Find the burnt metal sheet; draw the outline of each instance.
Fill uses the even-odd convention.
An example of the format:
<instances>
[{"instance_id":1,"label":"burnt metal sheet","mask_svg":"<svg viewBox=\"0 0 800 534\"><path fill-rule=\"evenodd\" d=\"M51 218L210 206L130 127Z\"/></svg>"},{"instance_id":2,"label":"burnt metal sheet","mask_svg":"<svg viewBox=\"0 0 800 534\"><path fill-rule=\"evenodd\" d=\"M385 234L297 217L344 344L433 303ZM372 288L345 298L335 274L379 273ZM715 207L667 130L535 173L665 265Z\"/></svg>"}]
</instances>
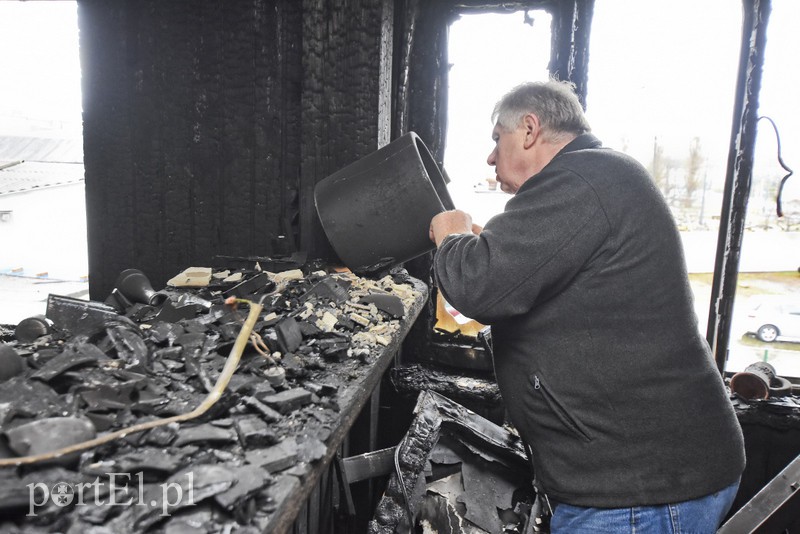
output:
<instances>
[{"instance_id":1,"label":"burnt metal sheet","mask_svg":"<svg viewBox=\"0 0 800 534\"><path fill-rule=\"evenodd\" d=\"M508 531L524 532L536 519L531 512L538 498L533 485L533 474L522 443L518 436L439 394L431 391L423 391L419 395L411 427L396 450L396 470L369 526L370 534L429 528L445 532L490 533Z\"/></svg>"}]
</instances>

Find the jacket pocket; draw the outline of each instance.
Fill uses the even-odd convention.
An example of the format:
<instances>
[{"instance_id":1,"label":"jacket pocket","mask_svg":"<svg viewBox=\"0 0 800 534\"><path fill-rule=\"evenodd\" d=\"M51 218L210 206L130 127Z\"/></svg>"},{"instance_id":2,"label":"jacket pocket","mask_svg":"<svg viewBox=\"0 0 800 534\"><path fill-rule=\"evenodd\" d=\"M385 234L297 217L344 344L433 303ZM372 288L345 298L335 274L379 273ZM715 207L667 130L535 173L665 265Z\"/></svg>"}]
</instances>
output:
<instances>
[{"instance_id":1,"label":"jacket pocket","mask_svg":"<svg viewBox=\"0 0 800 534\"><path fill-rule=\"evenodd\" d=\"M559 400L542 376L541 372L537 371L531 377L535 393L541 394L549 408L569 431L578 438L586 442L590 442L592 438L585 426L569 412Z\"/></svg>"}]
</instances>

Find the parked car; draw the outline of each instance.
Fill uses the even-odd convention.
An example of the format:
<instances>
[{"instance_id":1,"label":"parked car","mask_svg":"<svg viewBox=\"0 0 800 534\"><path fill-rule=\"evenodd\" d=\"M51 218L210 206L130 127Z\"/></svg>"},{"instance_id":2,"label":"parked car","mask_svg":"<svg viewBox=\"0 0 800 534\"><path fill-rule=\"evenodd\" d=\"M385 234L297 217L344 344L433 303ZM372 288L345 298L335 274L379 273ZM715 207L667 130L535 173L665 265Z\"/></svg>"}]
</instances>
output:
<instances>
[{"instance_id":1,"label":"parked car","mask_svg":"<svg viewBox=\"0 0 800 534\"><path fill-rule=\"evenodd\" d=\"M752 308L747 317L746 330L748 334L753 334L761 341L770 343L777 340L787 338L794 338L800 340L800 299L788 299L762 300Z\"/></svg>"}]
</instances>

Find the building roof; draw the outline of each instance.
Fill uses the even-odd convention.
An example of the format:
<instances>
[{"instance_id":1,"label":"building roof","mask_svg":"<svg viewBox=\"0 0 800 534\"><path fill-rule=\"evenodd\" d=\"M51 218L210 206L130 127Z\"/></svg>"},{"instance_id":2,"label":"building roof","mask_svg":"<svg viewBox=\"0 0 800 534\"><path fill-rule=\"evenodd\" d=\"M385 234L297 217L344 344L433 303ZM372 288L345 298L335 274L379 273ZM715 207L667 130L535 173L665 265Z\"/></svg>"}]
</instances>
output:
<instances>
[{"instance_id":1,"label":"building roof","mask_svg":"<svg viewBox=\"0 0 800 534\"><path fill-rule=\"evenodd\" d=\"M78 137L36 136L0 135L0 167L2 162L29 161L75 163L83 162L83 152L82 139Z\"/></svg>"},{"instance_id":2,"label":"building roof","mask_svg":"<svg viewBox=\"0 0 800 534\"><path fill-rule=\"evenodd\" d=\"M84 167L82 163L39 162L35 161L7 162L0 161L0 196L31 191L44 188L79 183L84 180Z\"/></svg>"}]
</instances>

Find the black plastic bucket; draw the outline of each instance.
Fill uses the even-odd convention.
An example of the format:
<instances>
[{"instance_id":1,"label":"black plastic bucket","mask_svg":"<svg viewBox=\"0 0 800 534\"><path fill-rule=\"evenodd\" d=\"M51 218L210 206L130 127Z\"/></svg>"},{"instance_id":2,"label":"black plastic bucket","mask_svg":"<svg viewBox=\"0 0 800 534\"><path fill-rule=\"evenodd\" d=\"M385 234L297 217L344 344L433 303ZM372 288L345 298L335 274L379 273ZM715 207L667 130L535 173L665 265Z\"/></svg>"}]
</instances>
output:
<instances>
[{"instance_id":1,"label":"black plastic bucket","mask_svg":"<svg viewBox=\"0 0 800 534\"><path fill-rule=\"evenodd\" d=\"M345 265L355 272L368 272L402 263L432 250L434 245L429 238L429 226L431 218L442 211L454 209L443 173L418 135L409 132L369 155L325 178L316 185L314 193L316 208L323 228L334 250Z\"/></svg>"}]
</instances>

